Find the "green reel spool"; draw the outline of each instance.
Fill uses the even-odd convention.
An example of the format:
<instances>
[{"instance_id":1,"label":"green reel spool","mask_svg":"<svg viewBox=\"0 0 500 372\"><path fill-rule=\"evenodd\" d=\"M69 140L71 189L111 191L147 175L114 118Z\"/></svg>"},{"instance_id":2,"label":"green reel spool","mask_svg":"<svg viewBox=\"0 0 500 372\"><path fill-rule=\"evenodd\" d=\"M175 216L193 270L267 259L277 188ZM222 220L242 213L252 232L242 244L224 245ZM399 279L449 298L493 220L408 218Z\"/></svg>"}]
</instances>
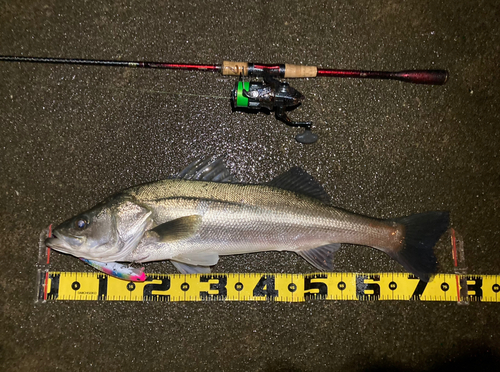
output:
<instances>
[{"instance_id":1,"label":"green reel spool","mask_svg":"<svg viewBox=\"0 0 500 372\"><path fill-rule=\"evenodd\" d=\"M249 105L249 99L243 95L243 90L244 90L248 91L249 89L250 82L246 82L239 81L236 85L234 90L233 91L233 98L235 105L235 107L248 107Z\"/></svg>"}]
</instances>

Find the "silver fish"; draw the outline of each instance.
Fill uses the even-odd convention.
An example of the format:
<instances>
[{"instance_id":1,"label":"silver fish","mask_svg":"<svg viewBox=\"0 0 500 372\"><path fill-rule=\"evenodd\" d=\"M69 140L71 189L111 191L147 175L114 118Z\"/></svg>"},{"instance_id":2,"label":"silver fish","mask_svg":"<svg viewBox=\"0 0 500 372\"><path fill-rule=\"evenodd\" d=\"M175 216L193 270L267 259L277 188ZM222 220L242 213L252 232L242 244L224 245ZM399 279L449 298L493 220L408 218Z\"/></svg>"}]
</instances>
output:
<instances>
[{"instance_id":1,"label":"silver fish","mask_svg":"<svg viewBox=\"0 0 500 372\"><path fill-rule=\"evenodd\" d=\"M181 273L206 273L218 262L219 256L268 251L294 251L319 270L333 271L333 254L345 243L369 246L381 250L400 263L404 268L426 282L438 268L433 247L449 226L449 213L442 211L427 212L406 217L384 220L357 215L332 206L325 191L313 178L300 168L294 168L265 184L237 184L220 158L194 162L175 178L141 185L127 189L109 198L88 211L66 221L53 229L53 237L46 239L46 245L58 251L76 256L96 267L101 263L120 262L143 262L170 260Z\"/></svg>"}]
</instances>

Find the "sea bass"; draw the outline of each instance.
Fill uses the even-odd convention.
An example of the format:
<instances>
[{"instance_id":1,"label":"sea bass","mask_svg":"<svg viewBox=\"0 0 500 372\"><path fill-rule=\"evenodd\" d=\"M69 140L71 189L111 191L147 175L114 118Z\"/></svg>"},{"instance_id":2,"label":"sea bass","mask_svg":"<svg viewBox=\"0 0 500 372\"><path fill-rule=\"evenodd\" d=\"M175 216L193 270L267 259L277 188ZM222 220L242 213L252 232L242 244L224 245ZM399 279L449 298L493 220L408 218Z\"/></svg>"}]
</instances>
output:
<instances>
[{"instance_id":1,"label":"sea bass","mask_svg":"<svg viewBox=\"0 0 500 372\"><path fill-rule=\"evenodd\" d=\"M75 256L105 272L127 280L145 280L140 271L130 275L130 267L123 266L118 262L132 262L139 263L169 259L181 273L206 273L218 262L219 256L268 251L294 251L318 269L324 271L333 271L333 256L342 243L370 246L384 252L422 280L428 281L438 266L433 247L448 228L449 214L443 211L434 211L399 218L384 220L361 216L332 206L324 189L306 172L296 167L264 184L245 184L237 183L220 158L193 162L175 178L139 185L120 192L85 212L62 223L53 230L53 236L46 239L45 244L55 250Z\"/></svg>"}]
</instances>

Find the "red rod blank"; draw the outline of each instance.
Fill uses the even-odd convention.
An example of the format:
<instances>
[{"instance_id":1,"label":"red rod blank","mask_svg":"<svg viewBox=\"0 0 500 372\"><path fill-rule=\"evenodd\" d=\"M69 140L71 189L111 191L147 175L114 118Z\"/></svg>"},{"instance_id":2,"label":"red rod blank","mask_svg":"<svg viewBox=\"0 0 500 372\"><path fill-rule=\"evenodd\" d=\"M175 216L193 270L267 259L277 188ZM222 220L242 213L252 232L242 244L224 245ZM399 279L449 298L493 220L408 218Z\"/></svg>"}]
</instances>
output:
<instances>
[{"instance_id":1,"label":"red rod blank","mask_svg":"<svg viewBox=\"0 0 500 372\"><path fill-rule=\"evenodd\" d=\"M448 80L448 72L444 70L414 70L394 72L382 71L371 71L349 70L318 69L317 76L332 77L355 78L382 79L398 80L418 84L443 85Z\"/></svg>"}]
</instances>

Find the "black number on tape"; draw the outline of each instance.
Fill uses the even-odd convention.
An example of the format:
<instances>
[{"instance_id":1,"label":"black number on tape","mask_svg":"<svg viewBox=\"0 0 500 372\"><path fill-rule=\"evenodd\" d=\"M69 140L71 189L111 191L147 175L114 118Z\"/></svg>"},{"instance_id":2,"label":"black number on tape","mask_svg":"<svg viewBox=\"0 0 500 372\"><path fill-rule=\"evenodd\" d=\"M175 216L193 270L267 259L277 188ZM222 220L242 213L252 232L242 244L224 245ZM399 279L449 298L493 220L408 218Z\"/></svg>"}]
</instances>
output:
<instances>
[{"instance_id":1,"label":"black number on tape","mask_svg":"<svg viewBox=\"0 0 500 372\"><path fill-rule=\"evenodd\" d=\"M328 286L324 282L318 281L315 279L326 279L328 275L324 274L314 274L312 275L306 275L304 285L305 292L305 296L304 294L305 299L325 299L328 293ZM314 282L311 280L316 280Z\"/></svg>"},{"instance_id":2,"label":"black number on tape","mask_svg":"<svg viewBox=\"0 0 500 372\"><path fill-rule=\"evenodd\" d=\"M226 289L227 281L227 275L219 275L213 274L215 275L203 275L199 278L201 283L207 283L211 280L217 280L217 283L210 283L209 291L201 291L200 292L200 297L204 300L224 300L227 296L227 287ZM217 293L208 293L210 291L217 291Z\"/></svg>"},{"instance_id":3,"label":"black number on tape","mask_svg":"<svg viewBox=\"0 0 500 372\"><path fill-rule=\"evenodd\" d=\"M271 275L263 275L260 279L253 291L253 297L263 297L265 296L267 300L274 300L278 295L278 290L275 289L275 277Z\"/></svg>"},{"instance_id":4,"label":"black number on tape","mask_svg":"<svg viewBox=\"0 0 500 372\"><path fill-rule=\"evenodd\" d=\"M471 281L474 283L472 284L467 284L467 293L470 301L480 301L482 300L483 292L482 287L483 283L483 279L481 277L475 276L467 276L467 282Z\"/></svg>"},{"instance_id":5,"label":"black number on tape","mask_svg":"<svg viewBox=\"0 0 500 372\"><path fill-rule=\"evenodd\" d=\"M356 278L356 295L359 300L378 300L380 297L380 286L378 283L366 282L366 280L376 282L380 281L380 275L358 275Z\"/></svg>"},{"instance_id":6,"label":"black number on tape","mask_svg":"<svg viewBox=\"0 0 500 372\"><path fill-rule=\"evenodd\" d=\"M413 275L411 275L407 278L419 281L410 299L413 300L420 300L423 293L428 283L421 280L417 277Z\"/></svg>"},{"instance_id":7,"label":"black number on tape","mask_svg":"<svg viewBox=\"0 0 500 372\"><path fill-rule=\"evenodd\" d=\"M107 296L108 286L108 280L109 276L104 274L99 274L98 273L97 278L99 282L98 291L98 300L106 300Z\"/></svg>"},{"instance_id":8,"label":"black number on tape","mask_svg":"<svg viewBox=\"0 0 500 372\"><path fill-rule=\"evenodd\" d=\"M170 295L155 294L151 293L154 291L158 292L159 291L169 291L171 283L170 277L166 276L152 275L148 275L145 281L150 282L154 280L161 280L161 283L154 283L145 285L143 291L143 296L144 300L163 301L170 301Z\"/></svg>"}]
</instances>

